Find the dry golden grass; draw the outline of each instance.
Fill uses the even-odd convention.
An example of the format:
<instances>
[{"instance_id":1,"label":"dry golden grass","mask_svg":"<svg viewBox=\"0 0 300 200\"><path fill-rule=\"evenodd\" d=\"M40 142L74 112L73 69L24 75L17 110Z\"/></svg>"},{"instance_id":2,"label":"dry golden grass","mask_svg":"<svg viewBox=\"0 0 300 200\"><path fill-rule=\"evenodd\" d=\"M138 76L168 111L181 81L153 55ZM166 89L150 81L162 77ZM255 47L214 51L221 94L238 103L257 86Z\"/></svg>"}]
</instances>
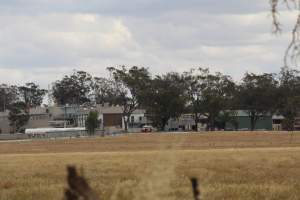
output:
<instances>
[{"instance_id":1,"label":"dry golden grass","mask_svg":"<svg viewBox=\"0 0 300 200\"><path fill-rule=\"evenodd\" d=\"M225 132L213 133L194 134L189 133L183 134L160 134L156 133L152 134L133 134L129 136L101 137L82 139L78 139L38 140L26 142L0 142L0 154L25 153L52 153L75 152L108 152L141 151L169 149L176 150L198 150L216 148L238 148L261 147L300 147L300 133L296 132L292 134L284 132L253 132L244 132L240 133L236 132Z\"/></svg>"},{"instance_id":2,"label":"dry golden grass","mask_svg":"<svg viewBox=\"0 0 300 200\"><path fill-rule=\"evenodd\" d=\"M295 133L290 144L290 136L285 134L251 133L238 135L232 133L206 135L137 135L108 138L102 138L67 140L0 143L0 199L7 200L39 199L44 200L62 199L64 187L66 186L66 165L73 164L84 169L84 174L102 199L123 199L127 200L154 199L192 199L192 194L189 177L199 177L202 199L300 199L300 135Z\"/></svg>"}]
</instances>

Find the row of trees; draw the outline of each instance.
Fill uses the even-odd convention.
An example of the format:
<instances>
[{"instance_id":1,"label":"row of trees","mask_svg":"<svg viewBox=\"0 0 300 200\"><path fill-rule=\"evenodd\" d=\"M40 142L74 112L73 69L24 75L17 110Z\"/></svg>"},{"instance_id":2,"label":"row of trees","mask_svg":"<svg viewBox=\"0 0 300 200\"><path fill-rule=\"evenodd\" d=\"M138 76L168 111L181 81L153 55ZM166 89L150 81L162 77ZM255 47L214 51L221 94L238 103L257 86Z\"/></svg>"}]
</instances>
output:
<instances>
[{"instance_id":1,"label":"row of trees","mask_svg":"<svg viewBox=\"0 0 300 200\"><path fill-rule=\"evenodd\" d=\"M9 116L8 118L10 122L10 126L13 127L13 132L19 131L28 122L29 118L29 108L36 107L41 105L45 96L47 92L46 90L40 88L37 84L31 82L21 86L13 86L15 85L10 86L5 84L0 84L0 112L4 111L9 110Z\"/></svg>"},{"instance_id":2,"label":"row of trees","mask_svg":"<svg viewBox=\"0 0 300 200\"><path fill-rule=\"evenodd\" d=\"M219 73L211 73L208 68L198 68L182 73L169 72L165 74L152 76L146 68L140 67L130 67L132 68L120 67L116 68L112 67L107 69L110 73L110 78L98 77L94 77L88 73L83 71L74 72L73 74L64 76L61 80L54 82L51 92L51 96L56 104L61 106L68 105L80 105L89 102L91 103L117 105L123 107L123 118L125 122L125 129L127 130L131 114L138 108L144 108L156 127L163 129L170 118L176 118L185 113L193 113L196 124L200 121L200 116L207 116L208 129L221 128L225 127L226 122L230 122L238 128L235 118L236 114L235 110L246 110L251 120L251 125L252 131L255 127L256 123L261 117L272 114L282 114L285 118L284 123L284 127L289 130L293 130L295 120L300 110L300 72L286 67L281 69L280 74L274 74L266 73L262 74L246 73L240 82L236 83L230 76ZM33 107L40 106L47 91L42 89L35 83L28 83L21 87L4 85L0 85L0 110L10 110L9 118L13 127L18 131L29 119L29 108Z\"/></svg>"},{"instance_id":3,"label":"row of trees","mask_svg":"<svg viewBox=\"0 0 300 200\"><path fill-rule=\"evenodd\" d=\"M53 86L52 91L53 98L56 103L60 105L71 104L81 104L87 102L92 102L100 104L108 103L111 105L122 105L126 131L130 116L134 110L144 107L156 127L163 129L170 118L177 118L183 113L193 113L196 124L200 121L200 116L206 116L208 120L208 129L214 129L215 127L224 128L226 122L230 121L233 124L238 125L235 121L236 110L242 109L247 111L251 120L251 128L254 129L258 119L264 116L272 114L282 114L285 118L284 125L286 129L292 130L295 120L300 108L300 71L284 67L279 74L274 74L266 73L262 74L246 73L240 82L236 83L230 76L219 73L211 73L208 68L198 68L182 73L178 73L172 72L161 75L152 76L146 68L140 67L133 67L129 68L123 67L116 68L112 67L108 69L111 75L110 78L97 77L93 77L88 73L81 71L76 72L70 76L66 76L61 80L56 81Z\"/></svg>"}]
</instances>

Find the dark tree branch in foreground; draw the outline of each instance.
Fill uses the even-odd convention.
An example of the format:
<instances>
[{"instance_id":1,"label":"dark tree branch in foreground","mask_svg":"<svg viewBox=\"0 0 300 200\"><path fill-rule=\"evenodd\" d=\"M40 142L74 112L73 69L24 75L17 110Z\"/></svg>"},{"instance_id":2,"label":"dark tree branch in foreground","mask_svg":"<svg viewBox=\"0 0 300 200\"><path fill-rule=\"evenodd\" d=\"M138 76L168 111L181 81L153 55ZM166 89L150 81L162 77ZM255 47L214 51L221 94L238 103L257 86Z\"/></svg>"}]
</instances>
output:
<instances>
[{"instance_id":1,"label":"dark tree branch in foreground","mask_svg":"<svg viewBox=\"0 0 300 200\"><path fill-rule=\"evenodd\" d=\"M279 11L278 7L280 3L284 3L286 5L289 10L297 10L298 12L297 18L294 27L292 31L292 38L290 43L289 44L284 56L284 62L285 66L289 66L289 61L292 65L296 65L298 64L297 60L299 55L300 55L300 0L270 0L271 11L273 27L274 28L273 32L275 33L279 33L282 31L281 24L278 17L279 13Z\"/></svg>"}]
</instances>

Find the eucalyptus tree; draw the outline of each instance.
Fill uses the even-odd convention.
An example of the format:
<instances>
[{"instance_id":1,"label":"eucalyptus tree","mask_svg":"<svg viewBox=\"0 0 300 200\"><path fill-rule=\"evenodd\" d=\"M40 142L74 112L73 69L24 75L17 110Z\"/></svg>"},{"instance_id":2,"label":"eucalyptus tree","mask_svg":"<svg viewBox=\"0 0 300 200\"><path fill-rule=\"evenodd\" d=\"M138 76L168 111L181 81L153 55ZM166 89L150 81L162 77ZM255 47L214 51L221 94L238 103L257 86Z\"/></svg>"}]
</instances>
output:
<instances>
[{"instance_id":1,"label":"eucalyptus tree","mask_svg":"<svg viewBox=\"0 0 300 200\"><path fill-rule=\"evenodd\" d=\"M108 78L100 77L94 77L93 80L93 84L92 88L93 92L94 100L97 104L105 105L103 104L107 103L110 105L116 104L117 98L120 92L120 88L118 88L118 84L115 81Z\"/></svg>"},{"instance_id":2,"label":"eucalyptus tree","mask_svg":"<svg viewBox=\"0 0 300 200\"><path fill-rule=\"evenodd\" d=\"M52 96L54 100L54 102L58 104L59 105L64 105L68 104L75 105L80 105L84 103L89 102L91 101L90 97L92 85L93 83L92 77L89 73L82 71L77 71L72 74L73 75L68 75L64 76L61 80L57 80L53 85L52 90Z\"/></svg>"},{"instance_id":3,"label":"eucalyptus tree","mask_svg":"<svg viewBox=\"0 0 300 200\"><path fill-rule=\"evenodd\" d=\"M15 102L9 105L9 114L8 118L10 123L9 123L10 125L13 129L13 133L18 132L20 132L24 126L28 123L30 117L29 115L29 111L25 102L19 101L17 102Z\"/></svg>"},{"instance_id":4,"label":"eucalyptus tree","mask_svg":"<svg viewBox=\"0 0 300 200\"><path fill-rule=\"evenodd\" d=\"M300 111L300 72L299 70L291 69L287 67L283 67L279 75L279 83L280 81L278 100L278 108L279 114L284 115L283 128L289 130L294 130L295 118L299 115Z\"/></svg>"},{"instance_id":5,"label":"eucalyptus tree","mask_svg":"<svg viewBox=\"0 0 300 200\"><path fill-rule=\"evenodd\" d=\"M243 78L241 84L239 85L238 98L239 104L241 109L246 110L250 118L251 124L251 130L254 131L256 124L259 119L276 112L277 107L278 103L277 99L278 95L277 91L278 87L278 82L275 77L275 74L270 74L266 73L262 74L246 73Z\"/></svg>"},{"instance_id":6,"label":"eucalyptus tree","mask_svg":"<svg viewBox=\"0 0 300 200\"><path fill-rule=\"evenodd\" d=\"M115 93L115 98L112 98L112 104L118 105L122 107L122 111L123 119L125 127L125 131L129 130L128 129L128 125L130 120L130 117L134 111L143 105L147 100L144 96L147 94L147 90L150 86L150 81L151 79L150 74L147 68L134 66L128 69L124 66L118 68L112 67L108 68L114 82L113 85L114 86L113 93Z\"/></svg>"},{"instance_id":7,"label":"eucalyptus tree","mask_svg":"<svg viewBox=\"0 0 300 200\"><path fill-rule=\"evenodd\" d=\"M214 130L216 123L217 119L221 113L221 111L226 112L226 110L231 109L231 104L234 99L235 92L236 86L234 82L231 77L218 72L213 74L208 72L210 71L205 70L203 74L200 86L201 93L199 102L200 110L203 114L207 116L208 122L208 130Z\"/></svg>"},{"instance_id":8,"label":"eucalyptus tree","mask_svg":"<svg viewBox=\"0 0 300 200\"><path fill-rule=\"evenodd\" d=\"M94 135L96 130L99 126L99 121L98 117L99 115L97 111L90 111L86 120L86 124L85 126L87 131L89 135Z\"/></svg>"},{"instance_id":9,"label":"eucalyptus tree","mask_svg":"<svg viewBox=\"0 0 300 200\"><path fill-rule=\"evenodd\" d=\"M1 84L0 85L0 111L4 111L8 109L9 105L17 101L18 101L19 96L18 95L18 87L13 85Z\"/></svg>"},{"instance_id":10,"label":"eucalyptus tree","mask_svg":"<svg viewBox=\"0 0 300 200\"><path fill-rule=\"evenodd\" d=\"M23 86L18 87L20 101L24 102L27 108L28 109L34 107L40 106L42 104L45 94L46 96L47 90L43 89L40 88L40 86L32 82L29 83L27 83Z\"/></svg>"},{"instance_id":11,"label":"eucalyptus tree","mask_svg":"<svg viewBox=\"0 0 300 200\"><path fill-rule=\"evenodd\" d=\"M184 72L182 76L185 84L185 92L187 96L187 107L192 111L195 122L196 127L196 131L198 128L199 118L201 114L204 114L203 111L201 104L202 92L201 85L202 85L206 75L210 72L209 71L208 69L199 68L197 69L191 69L190 71Z\"/></svg>"},{"instance_id":12,"label":"eucalyptus tree","mask_svg":"<svg viewBox=\"0 0 300 200\"><path fill-rule=\"evenodd\" d=\"M148 100L144 102L146 102L147 111L150 115L150 117L153 122L153 124L161 130L165 130L166 125L171 118L178 118L185 110L187 103L187 97L185 94L185 83L183 78L177 73L167 73L167 74L155 77L151 82L151 87L147 89L147 93Z\"/></svg>"}]
</instances>

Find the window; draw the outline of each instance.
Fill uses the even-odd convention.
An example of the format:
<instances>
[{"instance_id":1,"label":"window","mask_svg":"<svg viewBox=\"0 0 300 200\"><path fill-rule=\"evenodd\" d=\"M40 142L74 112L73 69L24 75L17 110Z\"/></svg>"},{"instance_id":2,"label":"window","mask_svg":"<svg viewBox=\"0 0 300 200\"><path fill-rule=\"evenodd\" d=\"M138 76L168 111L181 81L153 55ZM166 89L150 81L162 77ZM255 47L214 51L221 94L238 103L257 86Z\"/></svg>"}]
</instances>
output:
<instances>
[{"instance_id":1,"label":"window","mask_svg":"<svg viewBox=\"0 0 300 200\"><path fill-rule=\"evenodd\" d=\"M142 120L142 116L140 116L139 119L140 123Z\"/></svg>"},{"instance_id":2,"label":"window","mask_svg":"<svg viewBox=\"0 0 300 200\"><path fill-rule=\"evenodd\" d=\"M131 123L134 123L134 116L131 116Z\"/></svg>"}]
</instances>

